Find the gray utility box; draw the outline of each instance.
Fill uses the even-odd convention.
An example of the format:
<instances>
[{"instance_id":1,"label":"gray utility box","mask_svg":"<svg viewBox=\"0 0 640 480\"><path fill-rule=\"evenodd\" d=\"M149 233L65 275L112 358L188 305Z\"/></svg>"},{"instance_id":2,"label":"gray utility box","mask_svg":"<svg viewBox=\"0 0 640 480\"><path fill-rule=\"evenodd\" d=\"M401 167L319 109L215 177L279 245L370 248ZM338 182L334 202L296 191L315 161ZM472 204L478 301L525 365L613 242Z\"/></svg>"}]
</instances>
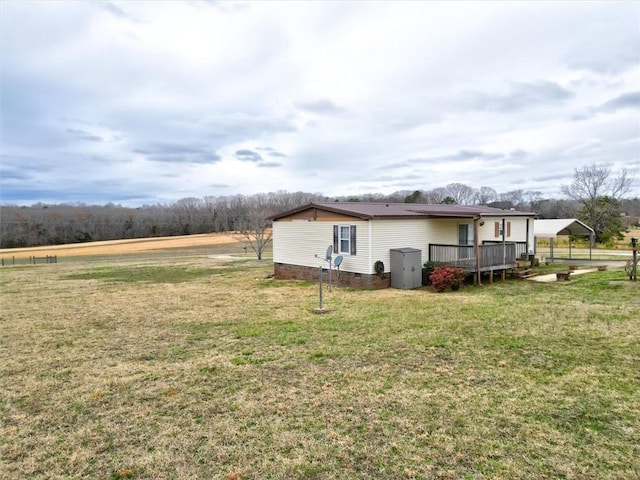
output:
<instances>
[{"instance_id":1,"label":"gray utility box","mask_svg":"<svg viewBox=\"0 0 640 480\"><path fill-rule=\"evenodd\" d=\"M422 273L421 250L407 247L408 248L390 249L390 256L391 287L401 289L410 289L417 288L422 286Z\"/></svg>"}]
</instances>

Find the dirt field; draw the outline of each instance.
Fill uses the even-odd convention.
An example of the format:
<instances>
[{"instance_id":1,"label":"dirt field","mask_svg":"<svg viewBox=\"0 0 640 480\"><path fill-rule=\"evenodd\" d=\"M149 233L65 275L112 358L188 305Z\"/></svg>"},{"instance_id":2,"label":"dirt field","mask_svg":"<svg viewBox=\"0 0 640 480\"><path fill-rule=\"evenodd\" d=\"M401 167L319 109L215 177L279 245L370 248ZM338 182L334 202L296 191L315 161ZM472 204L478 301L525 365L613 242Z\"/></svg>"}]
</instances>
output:
<instances>
[{"instance_id":1,"label":"dirt field","mask_svg":"<svg viewBox=\"0 0 640 480\"><path fill-rule=\"evenodd\" d=\"M182 236L135 239L104 241L61 245L14 249L0 249L0 257L27 258L31 256L53 256L64 257L110 255L118 255L149 252L161 250L197 248L225 244L233 244L238 242L231 233L216 233L212 234L206 234Z\"/></svg>"}]
</instances>

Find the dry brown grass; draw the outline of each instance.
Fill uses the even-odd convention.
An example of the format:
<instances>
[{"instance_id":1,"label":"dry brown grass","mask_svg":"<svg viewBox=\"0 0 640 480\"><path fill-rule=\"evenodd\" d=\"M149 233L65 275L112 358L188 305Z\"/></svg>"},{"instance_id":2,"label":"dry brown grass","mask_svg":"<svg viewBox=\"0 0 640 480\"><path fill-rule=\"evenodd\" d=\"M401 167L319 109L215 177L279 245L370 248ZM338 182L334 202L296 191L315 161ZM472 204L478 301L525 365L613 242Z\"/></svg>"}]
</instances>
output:
<instances>
[{"instance_id":1,"label":"dry brown grass","mask_svg":"<svg viewBox=\"0 0 640 480\"><path fill-rule=\"evenodd\" d=\"M195 248L226 244L234 244L238 242L231 233L215 233L213 234L206 234L182 236L103 241L61 245L11 249L0 249L0 257L28 258L30 256L44 256L49 255L63 257L88 256L119 255L137 253L152 252L161 250Z\"/></svg>"},{"instance_id":2,"label":"dry brown grass","mask_svg":"<svg viewBox=\"0 0 640 480\"><path fill-rule=\"evenodd\" d=\"M640 310L637 287L621 288L610 283L624 279L615 270L584 275L562 288L525 282L498 283L491 287L441 294L424 291L356 291L338 288L324 294L332 312L316 316L317 285L268 279L273 266L267 261L186 258L140 262L135 260L12 267L0 270L0 354L2 435L0 477L46 479L91 478L184 479L376 479L380 478L471 479L633 479L640 475L640 387L638 377Z\"/></svg>"}]
</instances>

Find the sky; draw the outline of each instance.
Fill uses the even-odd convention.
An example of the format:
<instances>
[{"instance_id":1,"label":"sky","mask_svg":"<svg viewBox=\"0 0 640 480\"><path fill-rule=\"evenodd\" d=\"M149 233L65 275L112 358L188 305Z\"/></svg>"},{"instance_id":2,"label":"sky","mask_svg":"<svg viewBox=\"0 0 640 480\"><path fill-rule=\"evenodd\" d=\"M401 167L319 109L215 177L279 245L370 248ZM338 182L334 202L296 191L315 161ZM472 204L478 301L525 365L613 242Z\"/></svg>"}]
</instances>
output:
<instances>
[{"instance_id":1,"label":"sky","mask_svg":"<svg viewBox=\"0 0 640 480\"><path fill-rule=\"evenodd\" d=\"M298 191L334 196L434 189L452 183L491 187L501 192L519 189L539 191L546 197L560 198L560 185L571 183L576 169L595 163L610 164L614 172L624 168L636 177L629 196L640 196L640 2L458 2L317 1L313 2L118 1L1 1L0 11L0 204L68 203L140 205L173 202L181 198Z\"/></svg>"}]
</instances>

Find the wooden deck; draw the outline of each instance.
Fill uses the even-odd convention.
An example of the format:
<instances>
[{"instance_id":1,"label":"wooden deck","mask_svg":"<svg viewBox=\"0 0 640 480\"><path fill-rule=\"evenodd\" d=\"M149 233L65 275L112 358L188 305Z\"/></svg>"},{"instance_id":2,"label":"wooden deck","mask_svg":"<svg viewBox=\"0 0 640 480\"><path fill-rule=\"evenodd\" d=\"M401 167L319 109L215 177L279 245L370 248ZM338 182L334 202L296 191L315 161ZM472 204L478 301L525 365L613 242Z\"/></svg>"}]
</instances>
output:
<instances>
[{"instance_id":1,"label":"wooden deck","mask_svg":"<svg viewBox=\"0 0 640 480\"><path fill-rule=\"evenodd\" d=\"M518 242L505 242L501 243L482 244L478 247L480 259L479 268L481 272L499 270L505 270L513 268L517 259L522 254L523 246ZM469 272L477 272L478 266L476 259L476 248L472 245L459 245L429 244L429 261L440 263L452 266L460 267ZM526 244L524 244L524 250L526 253Z\"/></svg>"}]
</instances>

